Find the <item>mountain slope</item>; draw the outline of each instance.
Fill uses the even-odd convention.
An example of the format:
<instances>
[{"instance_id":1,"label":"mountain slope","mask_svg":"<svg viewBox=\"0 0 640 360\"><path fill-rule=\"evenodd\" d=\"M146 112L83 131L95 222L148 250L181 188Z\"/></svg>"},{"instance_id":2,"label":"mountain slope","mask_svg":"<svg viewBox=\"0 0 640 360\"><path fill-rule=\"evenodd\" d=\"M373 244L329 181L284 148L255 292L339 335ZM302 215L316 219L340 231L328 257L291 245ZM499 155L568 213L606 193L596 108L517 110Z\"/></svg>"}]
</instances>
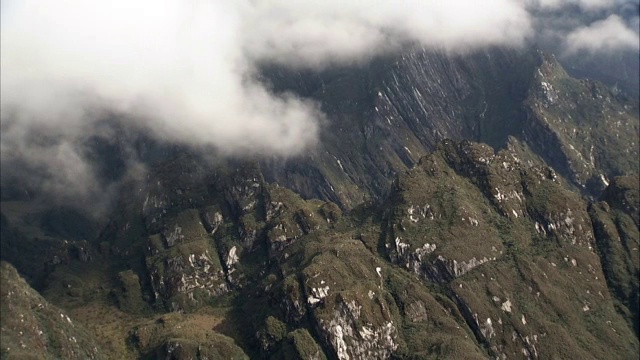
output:
<instances>
[{"instance_id":1,"label":"mountain slope","mask_svg":"<svg viewBox=\"0 0 640 360\"><path fill-rule=\"evenodd\" d=\"M593 228L587 202L564 186L552 168L520 160L517 146L495 153L488 145L444 141L435 152L422 158L415 168L398 177L385 201L379 205L363 205L344 215L336 204L302 198L285 188L263 182L258 166L224 167L204 178L194 175L201 171L182 156L158 169L155 176L168 173L184 180L159 183L152 176L148 190L127 197L126 206L103 235L100 247L87 247L87 256L56 267L43 294L90 325L98 321L87 309L97 305L108 312L124 312L116 327L94 329L134 344L120 349L127 356L170 353L183 359L209 345L213 351L235 351L235 342L250 356L329 358L498 357L502 358L564 356L606 358L613 348L619 359L637 356L638 339L622 312L633 312L633 273L616 270L615 259L633 263L617 252L602 252L611 237ZM74 295L62 290L71 278L82 290ZM635 223L625 229L633 238L639 229ZM617 195L613 187L608 201L634 195ZM195 326L200 320L213 325L213 329ZM632 212L638 207L632 203L620 206ZM99 286L94 277L107 280ZM169 311L176 315L153 315Z\"/></svg>"},{"instance_id":2,"label":"mountain slope","mask_svg":"<svg viewBox=\"0 0 640 360\"><path fill-rule=\"evenodd\" d=\"M574 185L591 196L596 196L606 185L607 179L623 174L638 174L639 128L638 101L613 92L600 83L570 78L553 56L537 51L493 49L455 56L419 49L380 59L366 66L327 70L323 72L293 73L283 69L268 69L267 78L276 90L297 92L318 101L328 117L320 144L308 155L285 162L266 162L265 177L307 197L327 199L349 209L370 196L377 200L383 195L396 174L412 167L420 157L435 149L441 139L479 141L497 148L505 147L511 135L527 144L532 152L543 159Z\"/></svg>"}]
</instances>

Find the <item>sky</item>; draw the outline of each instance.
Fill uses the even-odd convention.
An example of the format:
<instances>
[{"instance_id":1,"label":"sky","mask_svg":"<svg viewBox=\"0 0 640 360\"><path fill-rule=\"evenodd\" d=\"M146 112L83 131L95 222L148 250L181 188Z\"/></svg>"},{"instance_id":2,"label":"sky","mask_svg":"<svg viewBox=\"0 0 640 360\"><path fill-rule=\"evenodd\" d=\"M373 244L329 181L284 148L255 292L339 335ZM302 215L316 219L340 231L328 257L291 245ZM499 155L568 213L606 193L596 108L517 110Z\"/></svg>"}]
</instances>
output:
<instances>
[{"instance_id":1,"label":"sky","mask_svg":"<svg viewBox=\"0 0 640 360\"><path fill-rule=\"evenodd\" d=\"M1 159L3 164L18 160L49 175L52 187L78 189L96 179L80 143L89 136L96 135L96 122L113 113L125 119L128 127L138 129L159 140L196 147L211 147L223 153L238 155L296 156L315 145L325 117L317 104L291 93L274 94L257 80L259 64L273 63L293 68L320 69L335 65L363 63L378 55L396 51L410 43L454 54L490 46L522 47L544 32L562 44L562 52L569 54L638 50L638 23L637 16L626 20L613 11L625 6L637 6L637 1L609 0L351 0L264 0L1 0L0 79ZM544 18L552 13L556 20L552 26Z\"/></svg>"}]
</instances>

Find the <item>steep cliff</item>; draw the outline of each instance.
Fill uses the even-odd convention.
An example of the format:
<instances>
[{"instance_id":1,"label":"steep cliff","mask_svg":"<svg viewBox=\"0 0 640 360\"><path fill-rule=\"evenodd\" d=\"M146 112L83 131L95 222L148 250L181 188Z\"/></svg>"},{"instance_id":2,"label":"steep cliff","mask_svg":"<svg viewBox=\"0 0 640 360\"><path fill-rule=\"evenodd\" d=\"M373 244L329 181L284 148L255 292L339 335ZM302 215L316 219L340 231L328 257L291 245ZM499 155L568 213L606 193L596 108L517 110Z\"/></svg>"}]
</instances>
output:
<instances>
[{"instance_id":1,"label":"steep cliff","mask_svg":"<svg viewBox=\"0 0 640 360\"><path fill-rule=\"evenodd\" d=\"M614 91L597 82L571 78L552 55L533 50L521 51L494 49L454 56L423 49L416 49L398 55L379 59L365 66L327 70L323 72L293 72L283 69L268 69L266 78L276 90L298 93L318 101L328 117L320 144L309 155L285 162L266 161L265 172L267 180L277 182L307 197L327 199L349 209L366 198L380 199L397 173L412 167L420 157L434 150L441 139L479 141L500 149L505 147L510 137L515 137L530 147L532 153L540 157L585 194L597 196L611 178L624 174L637 174L640 170L638 166L640 128L637 99Z\"/></svg>"}]
</instances>

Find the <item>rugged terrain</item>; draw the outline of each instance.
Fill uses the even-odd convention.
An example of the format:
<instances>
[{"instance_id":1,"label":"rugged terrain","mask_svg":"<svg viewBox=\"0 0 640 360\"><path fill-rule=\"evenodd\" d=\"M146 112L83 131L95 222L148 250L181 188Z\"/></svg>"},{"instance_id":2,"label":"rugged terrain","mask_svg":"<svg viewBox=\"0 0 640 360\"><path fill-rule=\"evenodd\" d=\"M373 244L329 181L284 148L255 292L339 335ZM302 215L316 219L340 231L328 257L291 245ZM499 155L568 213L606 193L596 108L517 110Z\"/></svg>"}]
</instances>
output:
<instances>
[{"instance_id":1,"label":"rugged terrain","mask_svg":"<svg viewBox=\"0 0 640 360\"><path fill-rule=\"evenodd\" d=\"M145 180L126 182L106 222L95 221L76 209L45 204L3 184L2 221L2 358L25 358L28 348L33 358L162 358L185 359L244 358L327 359L396 358L607 358L636 359L639 354L639 133L638 101L597 82L571 78L551 54L494 49L455 57L418 49L397 56L378 59L365 67L333 69L318 73L294 73L276 68L264 68L265 80L276 91L293 91L319 101L328 118L318 147L295 159L212 159L182 148L154 157Z\"/></svg>"}]
</instances>

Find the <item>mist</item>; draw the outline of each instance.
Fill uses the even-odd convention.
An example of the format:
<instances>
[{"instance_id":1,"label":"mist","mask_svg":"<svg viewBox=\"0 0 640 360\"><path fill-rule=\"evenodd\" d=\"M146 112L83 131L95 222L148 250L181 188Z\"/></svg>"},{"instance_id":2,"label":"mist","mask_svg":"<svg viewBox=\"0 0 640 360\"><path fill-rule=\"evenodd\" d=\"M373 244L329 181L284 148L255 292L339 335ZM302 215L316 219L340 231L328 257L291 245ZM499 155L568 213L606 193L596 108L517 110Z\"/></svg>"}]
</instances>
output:
<instances>
[{"instance_id":1,"label":"mist","mask_svg":"<svg viewBox=\"0 0 640 360\"><path fill-rule=\"evenodd\" d=\"M364 63L379 55L417 45L455 55L489 46L522 47L546 36L560 41L566 54L637 50L638 30L631 19L619 17L611 11L636 2L609 0L462 0L445 2L433 0L323 1L122 0L102 1L72 0L2 0L0 52L1 71L0 92L2 129L0 147L3 178L17 175L8 164L20 164L34 174L46 174L47 181L39 182L44 190L59 193L91 194L100 177L82 144L93 135L109 139L110 134L98 133L96 124L115 114L123 127L136 130L156 140L237 156L250 155L291 157L312 150L325 119L318 104L291 93L275 94L259 81L258 66L269 62L294 68L321 69L335 65ZM549 13L571 19L560 26L541 26ZM132 173L139 173L138 161L134 158L127 160ZM569 9L579 9L580 16L572 16Z\"/></svg>"},{"instance_id":2,"label":"mist","mask_svg":"<svg viewBox=\"0 0 640 360\"><path fill-rule=\"evenodd\" d=\"M611 52L623 49L638 50L640 45L637 34L632 29L628 28L620 17L615 15L612 15L603 20L596 21L587 26L577 28L570 32L566 38L565 53L572 55L582 51L589 53L595 53L603 51Z\"/></svg>"}]
</instances>

